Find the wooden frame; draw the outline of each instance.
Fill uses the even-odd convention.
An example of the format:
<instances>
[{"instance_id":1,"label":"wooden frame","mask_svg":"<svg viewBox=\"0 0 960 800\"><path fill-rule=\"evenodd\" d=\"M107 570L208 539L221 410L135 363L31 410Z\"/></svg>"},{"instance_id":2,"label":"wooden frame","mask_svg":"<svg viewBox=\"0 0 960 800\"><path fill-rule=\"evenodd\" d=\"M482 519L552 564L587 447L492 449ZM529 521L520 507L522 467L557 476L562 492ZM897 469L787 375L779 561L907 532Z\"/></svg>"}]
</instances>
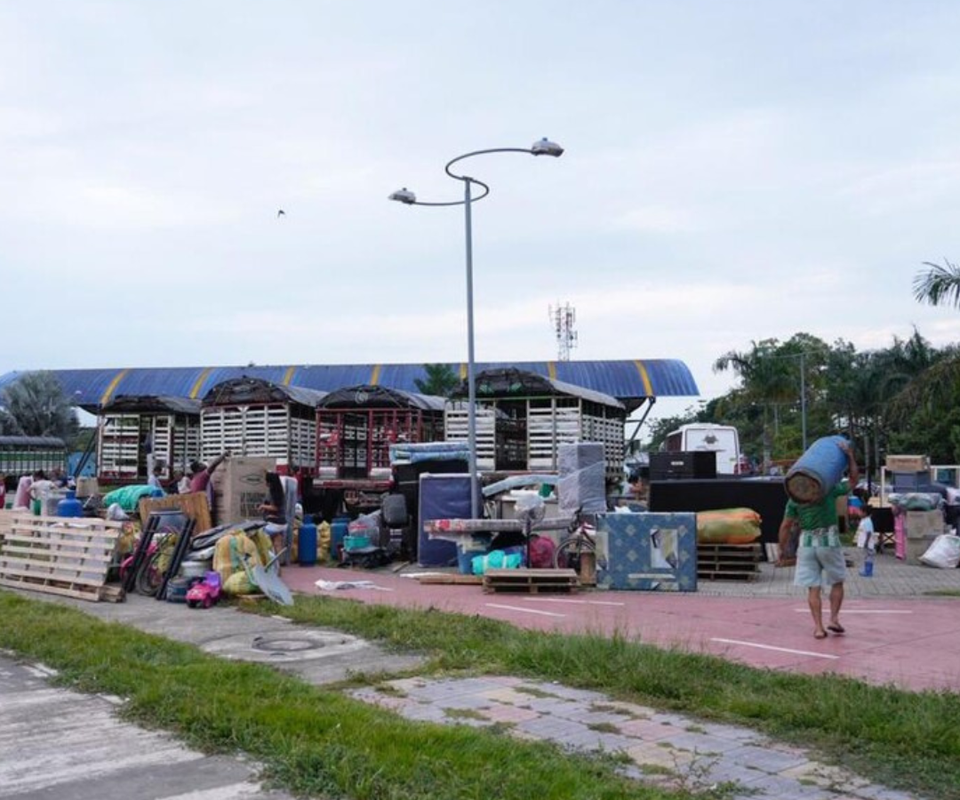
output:
<instances>
[{"instance_id":1,"label":"wooden frame","mask_svg":"<svg viewBox=\"0 0 960 800\"><path fill-rule=\"evenodd\" d=\"M195 522L195 531L200 532L205 532L213 527L210 509L206 494L202 492L179 494L168 495L161 498L141 498L139 505L139 513L142 525L145 529L152 511L179 510Z\"/></svg>"}]
</instances>

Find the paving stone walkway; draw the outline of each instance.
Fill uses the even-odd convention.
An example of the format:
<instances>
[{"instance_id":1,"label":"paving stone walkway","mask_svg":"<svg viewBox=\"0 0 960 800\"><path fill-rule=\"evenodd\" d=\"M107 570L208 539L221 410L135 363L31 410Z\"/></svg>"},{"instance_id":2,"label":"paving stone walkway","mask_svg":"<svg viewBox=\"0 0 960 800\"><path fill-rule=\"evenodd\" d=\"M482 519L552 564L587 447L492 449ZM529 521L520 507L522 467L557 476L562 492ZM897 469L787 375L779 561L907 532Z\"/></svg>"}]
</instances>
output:
<instances>
[{"instance_id":1,"label":"paving stone walkway","mask_svg":"<svg viewBox=\"0 0 960 800\"><path fill-rule=\"evenodd\" d=\"M874 784L843 769L816 761L806 751L778 743L748 728L705 722L635 704L615 701L600 693L506 676L435 680L424 678L399 679L352 691L352 697L392 710L410 720L496 728L520 738L550 741L571 750L619 755L624 758L623 773L629 777L667 787L701 792L726 786L725 796L732 798L794 798L805 800L912 800L913 796Z\"/></svg>"}]
</instances>

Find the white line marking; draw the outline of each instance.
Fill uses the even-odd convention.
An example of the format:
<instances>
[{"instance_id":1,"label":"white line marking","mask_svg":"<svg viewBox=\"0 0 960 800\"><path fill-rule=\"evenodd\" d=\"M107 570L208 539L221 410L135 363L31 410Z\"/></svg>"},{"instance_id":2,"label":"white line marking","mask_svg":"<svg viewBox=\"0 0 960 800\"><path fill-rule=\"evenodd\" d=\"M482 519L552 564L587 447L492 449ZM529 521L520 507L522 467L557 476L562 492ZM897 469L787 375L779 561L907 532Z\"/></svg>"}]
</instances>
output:
<instances>
[{"instance_id":1,"label":"white line marking","mask_svg":"<svg viewBox=\"0 0 960 800\"><path fill-rule=\"evenodd\" d=\"M624 607L626 604L622 602L583 600L555 598L531 598L527 601L532 602L569 604L590 605L620 607Z\"/></svg>"},{"instance_id":2,"label":"white line marking","mask_svg":"<svg viewBox=\"0 0 960 800\"><path fill-rule=\"evenodd\" d=\"M843 609L841 613L844 615L851 614L910 614L915 613L911 610L877 609ZM798 613L809 613L809 609L805 608L795 608L794 611Z\"/></svg>"},{"instance_id":3,"label":"white line marking","mask_svg":"<svg viewBox=\"0 0 960 800\"><path fill-rule=\"evenodd\" d=\"M505 605L492 604L488 603L486 606L490 608L523 612L527 613L559 618L564 618L567 615L521 607L517 607Z\"/></svg>"},{"instance_id":4,"label":"white line marking","mask_svg":"<svg viewBox=\"0 0 960 800\"><path fill-rule=\"evenodd\" d=\"M721 638L711 638L711 641L721 643L731 644L768 650L788 653L836 660L840 658L839 656L814 652L773 646L744 641Z\"/></svg>"}]
</instances>

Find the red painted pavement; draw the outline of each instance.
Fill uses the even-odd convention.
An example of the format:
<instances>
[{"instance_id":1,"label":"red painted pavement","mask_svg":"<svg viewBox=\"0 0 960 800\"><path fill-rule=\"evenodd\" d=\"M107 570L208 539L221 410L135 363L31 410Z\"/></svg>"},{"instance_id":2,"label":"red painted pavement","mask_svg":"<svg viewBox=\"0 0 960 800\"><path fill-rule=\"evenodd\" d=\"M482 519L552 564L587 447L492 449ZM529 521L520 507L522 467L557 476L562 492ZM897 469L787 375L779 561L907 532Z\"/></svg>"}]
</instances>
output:
<instances>
[{"instance_id":1,"label":"red painted pavement","mask_svg":"<svg viewBox=\"0 0 960 800\"><path fill-rule=\"evenodd\" d=\"M388 573L334 568L289 566L283 569L282 579L293 591L356 600L362 602L485 616L530 629L584 633L620 634L644 643L712 654L755 667L813 674L835 672L878 684L893 684L914 690L937 689L960 691L960 602L947 598L882 597L847 600L841 615L847 634L816 641L803 594L793 598L744 598L610 591L583 591L572 595L484 594L478 585L420 585L416 580ZM387 590L356 589L321 592L314 584L319 579L330 581L371 581Z\"/></svg>"}]
</instances>

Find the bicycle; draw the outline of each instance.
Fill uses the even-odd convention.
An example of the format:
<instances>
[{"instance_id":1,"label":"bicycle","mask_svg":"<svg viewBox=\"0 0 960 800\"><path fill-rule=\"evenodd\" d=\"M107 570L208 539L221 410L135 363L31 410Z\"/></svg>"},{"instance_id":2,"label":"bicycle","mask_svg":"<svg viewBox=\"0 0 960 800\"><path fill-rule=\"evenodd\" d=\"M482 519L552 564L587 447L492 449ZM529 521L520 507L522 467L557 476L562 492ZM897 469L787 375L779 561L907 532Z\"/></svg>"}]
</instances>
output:
<instances>
[{"instance_id":1,"label":"bicycle","mask_svg":"<svg viewBox=\"0 0 960 800\"><path fill-rule=\"evenodd\" d=\"M554 553L554 568L570 568L580 573L583 554L596 555L596 528L588 522L582 513L582 509L577 509L571 522L566 536L562 538Z\"/></svg>"}]
</instances>

